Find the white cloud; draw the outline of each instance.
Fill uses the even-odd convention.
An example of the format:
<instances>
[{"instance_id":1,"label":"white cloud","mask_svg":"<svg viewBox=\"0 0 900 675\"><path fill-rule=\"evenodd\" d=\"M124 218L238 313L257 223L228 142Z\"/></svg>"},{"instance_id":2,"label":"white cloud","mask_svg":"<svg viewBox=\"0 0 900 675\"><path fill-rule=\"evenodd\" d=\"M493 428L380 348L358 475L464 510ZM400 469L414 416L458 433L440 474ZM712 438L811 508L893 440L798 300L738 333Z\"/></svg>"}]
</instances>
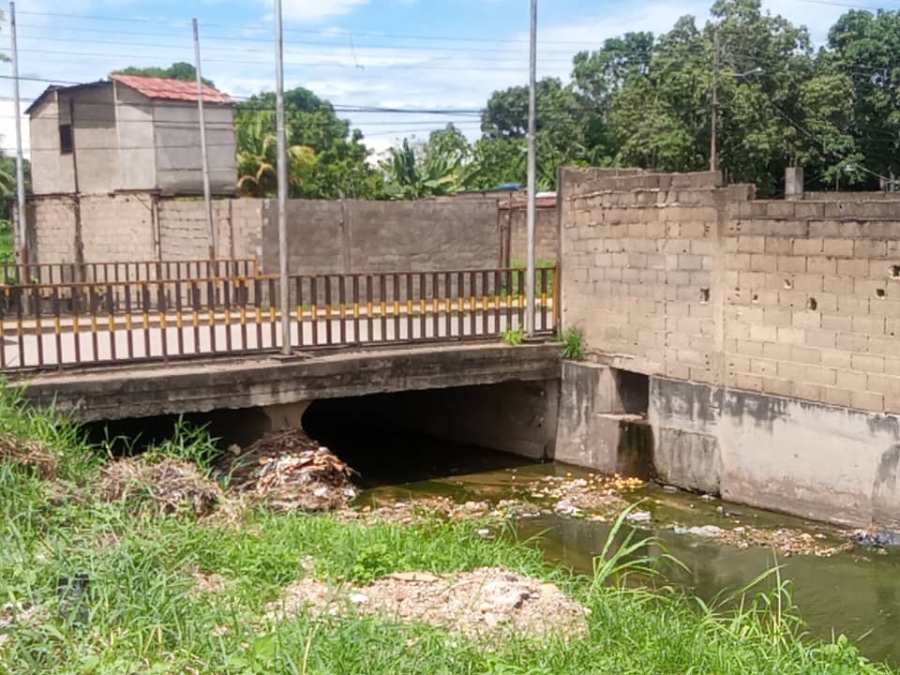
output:
<instances>
[{"instance_id":1,"label":"white cloud","mask_svg":"<svg viewBox=\"0 0 900 675\"><path fill-rule=\"evenodd\" d=\"M369 0L284 0L283 9L285 19L289 21L310 22L321 20L330 17L348 14L356 8L367 4Z\"/></svg>"}]
</instances>

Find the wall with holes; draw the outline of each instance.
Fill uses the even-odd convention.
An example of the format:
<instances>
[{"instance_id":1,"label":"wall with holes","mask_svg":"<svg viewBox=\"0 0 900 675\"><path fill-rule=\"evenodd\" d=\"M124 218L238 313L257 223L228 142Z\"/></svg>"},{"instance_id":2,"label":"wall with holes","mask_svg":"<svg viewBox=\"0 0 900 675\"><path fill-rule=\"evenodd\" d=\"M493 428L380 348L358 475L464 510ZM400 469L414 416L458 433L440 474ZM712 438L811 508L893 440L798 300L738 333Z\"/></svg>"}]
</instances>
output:
<instances>
[{"instance_id":1,"label":"wall with holes","mask_svg":"<svg viewBox=\"0 0 900 675\"><path fill-rule=\"evenodd\" d=\"M841 198L788 201L755 200L751 185L723 186L718 173L672 174L592 172L572 169L563 171L562 198L563 324L583 328L588 349L616 367L658 376L878 412L900 412L900 201L844 193Z\"/></svg>"}]
</instances>

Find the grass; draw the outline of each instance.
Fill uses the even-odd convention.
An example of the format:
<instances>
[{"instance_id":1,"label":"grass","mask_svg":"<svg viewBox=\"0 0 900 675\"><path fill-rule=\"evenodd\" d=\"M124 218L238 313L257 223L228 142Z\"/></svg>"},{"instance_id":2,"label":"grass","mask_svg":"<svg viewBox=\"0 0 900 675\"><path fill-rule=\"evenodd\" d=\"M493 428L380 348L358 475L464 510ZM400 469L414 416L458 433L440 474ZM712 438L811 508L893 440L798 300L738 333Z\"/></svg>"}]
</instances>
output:
<instances>
[{"instance_id":1,"label":"grass","mask_svg":"<svg viewBox=\"0 0 900 675\"><path fill-rule=\"evenodd\" d=\"M525 337L525 333L523 329L514 329L510 328L505 330L501 334L501 340L506 344L510 346L517 346L523 344Z\"/></svg>"},{"instance_id":2,"label":"grass","mask_svg":"<svg viewBox=\"0 0 900 675\"><path fill-rule=\"evenodd\" d=\"M562 354L563 358L571 360L579 361L583 360L585 355L583 333L578 327L571 327L562 331L559 338L562 343Z\"/></svg>"},{"instance_id":3,"label":"grass","mask_svg":"<svg viewBox=\"0 0 900 675\"><path fill-rule=\"evenodd\" d=\"M54 413L30 410L14 392L0 393L0 430L41 441L58 452L66 485L81 487L72 497L60 496L60 487L20 467L0 464L0 607L13 602L38 611L0 639L0 672L9 673L650 673L848 673L889 671L866 662L843 637L827 643L805 643L785 585L772 576L759 582L772 588L761 595L749 589L746 602L728 613L672 591L628 589L621 582L626 573L640 573L657 543L641 540L619 523L615 529L616 541L605 548L594 578L577 576L546 564L538 547L507 535L491 541L478 536L479 522L429 522L418 525L344 523L327 516L278 515L259 510L249 512L240 527L183 516L164 517L134 516L123 505L102 503L90 491L107 452L87 445L77 427ZM303 614L279 624L265 620L263 608L300 574L302 561L310 556L321 579L364 583L396 570L447 572L499 565L554 582L590 608L589 637L572 642L517 639L481 645L436 628L358 616L315 618ZM206 461L209 438L182 425L169 443L158 446L154 452ZM192 571L220 574L228 583L225 592L199 594L193 590ZM89 585L81 598L59 591L62 579L73 579L85 574Z\"/></svg>"}]
</instances>

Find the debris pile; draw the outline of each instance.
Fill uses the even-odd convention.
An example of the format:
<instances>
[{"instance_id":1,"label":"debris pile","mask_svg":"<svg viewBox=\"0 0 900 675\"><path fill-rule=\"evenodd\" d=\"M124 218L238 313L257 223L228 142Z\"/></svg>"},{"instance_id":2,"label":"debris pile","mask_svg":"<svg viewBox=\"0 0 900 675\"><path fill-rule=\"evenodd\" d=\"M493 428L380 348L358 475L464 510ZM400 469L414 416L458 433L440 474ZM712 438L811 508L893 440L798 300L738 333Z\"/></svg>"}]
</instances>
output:
<instances>
[{"instance_id":1,"label":"debris pile","mask_svg":"<svg viewBox=\"0 0 900 675\"><path fill-rule=\"evenodd\" d=\"M340 587L332 589L315 580L303 579L287 588L282 598L266 607L268 618L283 619L304 608L315 614L333 614L355 610L362 613L381 614L404 621L417 621L448 628L472 638L489 637L503 632L541 636L555 634L570 638L587 634L586 614L590 611L567 596L555 585L520 575L502 568L481 568L473 571L442 575L420 572L397 573L384 577L365 587Z\"/></svg>"},{"instance_id":2,"label":"debris pile","mask_svg":"<svg viewBox=\"0 0 900 675\"><path fill-rule=\"evenodd\" d=\"M187 512L197 516L205 516L212 513L223 497L222 491L216 483L202 475L194 464L170 458L151 460L141 457L134 457L113 462L102 469L100 484L100 494L108 501L125 501L131 503L138 511L146 510L163 515L169 515Z\"/></svg>"},{"instance_id":3,"label":"debris pile","mask_svg":"<svg viewBox=\"0 0 900 675\"><path fill-rule=\"evenodd\" d=\"M348 509L340 513L340 517L347 521L361 520L368 522L390 522L404 524L419 524L435 518L441 518L449 520L459 520L476 519L498 515L486 501L469 501L460 503L446 497L433 497L429 496L379 505L368 505L358 509Z\"/></svg>"},{"instance_id":4,"label":"debris pile","mask_svg":"<svg viewBox=\"0 0 900 675\"><path fill-rule=\"evenodd\" d=\"M900 533L888 531L863 530L855 530L852 534L852 540L861 546L879 549L885 549L889 547L893 547L900 546Z\"/></svg>"},{"instance_id":5,"label":"debris pile","mask_svg":"<svg viewBox=\"0 0 900 675\"><path fill-rule=\"evenodd\" d=\"M596 519L612 518L629 505L620 495L624 492L630 492L640 488L645 484L638 478L625 478L618 475L609 476L594 474L587 478L572 479L567 477L547 476L542 481L526 486L527 497L534 500L551 502L554 513L567 516L580 517L590 513Z\"/></svg>"},{"instance_id":6,"label":"debris pile","mask_svg":"<svg viewBox=\"0 0 900 675\"><path fill-rule=\"evenodd\" d=\"M345 507L358 493L351 480L355 472L326 448L322 447L299 430L266 435L243 451L234 445L220 467L220 472L237 494L251 496L275 510L329 511Z\"/></svg>"},{"instance_id":7,"label":"debris pile","mask_svg":"<svg viewBox=\"0 0 900 675\"><path fill-rule=\"evenodd\" d=\"M22 439L10 434L0 434L0 463L16 465L32 469L43 479L54 479L57 473L58 463L57 455L38 441Z\"/></svg>"},{"instance_id":8,"label":"debris pile","mask_svg":"<svg viewBox=\"0 0 900 675\"><path fill-rule=\"evenodd\" d=\"M746 549L755 546L773 548L787 558L793 555L813 555L817 557L829 557L838 553L850 550L855 546L852 542L834 544L828 542L826 536L820 533L815 535L791 529L763 529L743 526L727 529L712 525L697 527L682 527L677 525L673 528L676 534L687 534L710 539L742 549Z\"/></svg>"}]
</instances>

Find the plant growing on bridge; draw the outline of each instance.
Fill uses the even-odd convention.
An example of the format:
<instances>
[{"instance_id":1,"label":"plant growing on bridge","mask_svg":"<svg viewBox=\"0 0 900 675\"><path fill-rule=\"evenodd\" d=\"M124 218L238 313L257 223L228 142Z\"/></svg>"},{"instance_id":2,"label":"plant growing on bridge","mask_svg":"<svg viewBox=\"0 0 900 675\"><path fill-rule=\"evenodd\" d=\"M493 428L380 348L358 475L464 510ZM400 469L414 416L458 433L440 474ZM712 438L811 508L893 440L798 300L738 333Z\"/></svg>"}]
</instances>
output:
<instances>
[{"instance_id":1,"label":"plant growing on bridge","mask_svg":"<svg viewBox=\"0 0 900 675\"><path fill-rule=\"evenodd\" d=\"M579 361L584 359L584 344L582 331L576 327L571 327L562 331L559 338L563 345L562 354L563 358L571 360Z\"/></svg>"},{"instance_id":2,"label":"plant growing on bridge","mask_svg":"<svg viewBox=\"0 0 900 675\"><path fill-rule=\"evenodd\" d=\"M501 335L501 338L504 343L511 346L517 346L523 343L525 336L524 330L520 328L518 329L510 329L505 330Z\"/></svg>"}]
</instances>

